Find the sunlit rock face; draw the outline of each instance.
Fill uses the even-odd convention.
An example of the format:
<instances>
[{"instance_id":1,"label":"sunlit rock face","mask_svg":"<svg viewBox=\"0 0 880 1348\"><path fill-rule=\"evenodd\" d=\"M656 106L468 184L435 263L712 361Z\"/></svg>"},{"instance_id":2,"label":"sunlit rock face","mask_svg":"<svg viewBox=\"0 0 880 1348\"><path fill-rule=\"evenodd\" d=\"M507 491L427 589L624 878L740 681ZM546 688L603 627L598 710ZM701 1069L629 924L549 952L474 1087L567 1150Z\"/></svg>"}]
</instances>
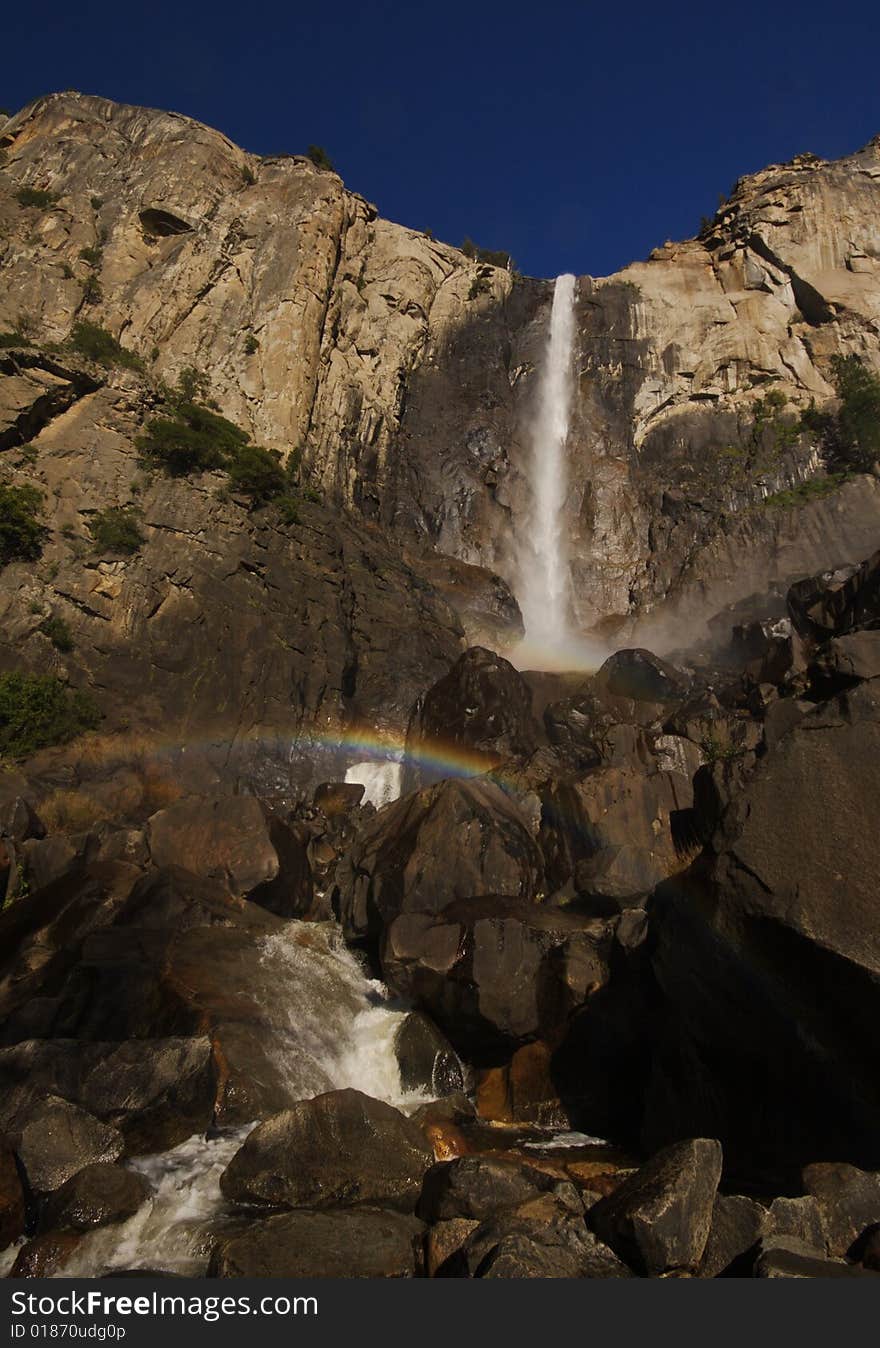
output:
<instances>
[{"instance_id":1,"label":"sunlit rock face","mask_svg":"<svg viewBox=\"0 0 880 1348\"><path fill-rule=\"evenodd\" d=\"M186 365L203 370L223 412L284 456L300 452L318 491L390 529L408 548L437 552L489 569L517 588L516 538L530 528L529 453L553 287L469 258L426 234L382 220L369 203L301 155L258 158L190 119L66 92L36 101L3 127L7 174L0 196L4 282L0 317L11 325L24 312L42 339L63 340L79 312L89 267L80 250L95 249L100 296L85 311L147 359L150 373L172 381ZM567 445L569 488L564 510L575 626L612 634L680 592L692 600L757 551L780 578L867 551L878 516L877 494L850 507L842 538L822 516L805 530L760 502L817 470L815 446L783 425L812 398L828 399L831 356L853 351L877 367L880 306L880 146L876 139L858 153L831 163L807 155L743 179L696 239L666 245L612 277L578 279L572 408ZM23 210L11 195L23 184L58 194L49 210ZM786 409L756 427L756 399L772 389L786 397ZM812 546L787 559L793 538L812 534Z\"/></svg>"}]
</instances>

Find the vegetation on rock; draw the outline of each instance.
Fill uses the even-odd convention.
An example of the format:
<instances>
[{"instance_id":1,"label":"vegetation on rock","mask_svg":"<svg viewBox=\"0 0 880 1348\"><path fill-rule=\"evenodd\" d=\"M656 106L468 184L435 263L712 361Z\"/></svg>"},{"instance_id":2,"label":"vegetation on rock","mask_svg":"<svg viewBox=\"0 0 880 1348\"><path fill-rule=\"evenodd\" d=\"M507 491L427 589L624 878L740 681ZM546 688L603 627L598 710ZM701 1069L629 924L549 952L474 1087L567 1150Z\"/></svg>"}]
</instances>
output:
<instances>
[{"instance_id":1,"label":"vegetation on rock","mask_svg":"<svg viewBox=\"0 0 880 1348\"><path fill-rule=\"evenodd\" d=\"M315 166L322 170L334 172L334 167L326 151L322 146L310 145L307 152L307 156Z\"/></svg>"},{"instance_id":2,"label":"vegetation on rock","mask_svg":"<svg viewBox=\"0 0 880 1348\"><path fill-rule=\"evenodd\" d=\"M69 347L78 354L106 366L119 365L126 368L142 369L142 361L137 355L124 347L104 328L96 324L83 320L75 324L69 340Z\"/></svg>"},{"instance_id":3,"label":"vegetation on rock","mask_svg":"<svg viewBox=\"0 0 880 1348\"><path fill-rule=\"evenodd\" d=\"M813 404L803 415L804 427L818 435L827 467L837 471L869 472L880 457L880 377L867 368L858 355L834 356L831 363L832 378L839 400L837 411L817 410Z\"/></svg>"},{"instance_id":4,"label":"vegetation on rock","mask_svg":"<svg viewBox=\"0 0 880 1348\"><path fill-rule=\"evenodd\" d=\"M496 267L513 270L515 265L510 254L504 250L490 250L479 247L467 236L462 242L460 251L470 259Z\"/></svg>"},{"instance_id":5,"label":"vegetation on rock","mask_svg":"<svg viewBox=\"0 0 880 1348\"><path fill-rule=\"evenodd\" d=\"M103 552L121 553L130 555L138 552L145 538L138 524L138 511L133 506L109 507L97 513L88 524L97 549Z\"/></svg>"},{"instance_id":6,"label":"vegetation on rock","mask_svg":"<svg viewBox=\"0 0 880 1348\"><path fill-rule=\"evenodd\" d=\"M34 561L39 558L46 532L40 517L43 500L42 494L37 488L27 485L15 486L0 484L0 567L14 561Z\"/></svg>"},{"instance_id":7,"label":"vegetation on rock","mask_svg":"<svg viewBox=\"0 0 880 1348\"><path fill-rule=\"evenodd\" d=\"M74 647L74 642L67 623L61 618L53 615L46 618L39 624L39 630L49 638L55 648L64 653L72 651Z\"/></svg>"},{"instance_id":8,"label":"vegetation on rock","mask_svg":"<svg viewBox=\"0 0 880 1348\"><path fill-rule=\"evenodd\" d=\"M68 742L85 731L96 728L100 720L100 713L89 693L69 689L55 676L12 671L0 675L0 756L11 758L24 758L43 748Z\"/></svg>"},{"instance_id":9,"label":"vegetation on rock","mask_svg":"<svg viewBox=\"0 0 880 1348\"><path fill-rule=\"evenodd\" d=\"M45 209L53 205L57 199L56 195L50 191L24 186L16 192L15 197L21 206Z\"/></svg>"}]
</instances>

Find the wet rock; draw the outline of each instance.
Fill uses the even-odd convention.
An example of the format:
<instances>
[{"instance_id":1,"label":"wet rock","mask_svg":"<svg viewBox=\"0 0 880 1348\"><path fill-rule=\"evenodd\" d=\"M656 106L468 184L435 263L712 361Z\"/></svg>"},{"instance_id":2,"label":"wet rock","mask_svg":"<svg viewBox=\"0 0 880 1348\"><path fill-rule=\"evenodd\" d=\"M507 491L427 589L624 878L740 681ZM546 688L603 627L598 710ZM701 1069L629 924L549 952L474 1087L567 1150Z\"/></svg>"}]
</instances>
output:
<instances>
[{"instance_id":1,"label":"wet rock","mask_svg":"<svg viewBox=\"0 0 880 1348\"><path fill-rule=\"evenodd\" d=\"M767 1210L753 1200L743 1196L715 1194L708 1238L699 1268L699 1277L712 1278L723 1276L749 1276L754 1260L754 1250L768 1226Z\"/></svg>"},{"instance_id":2,"label":"wet rock","mask_svg":"<svg viewBox=\"0 0 880 1348\"><path fill-rule=\"evenodd\" d=\"M461 1063L449 1042L427 1016L420 1012L411 1012L404 1018L395 1034L394 1049L399 1063L401 1086L404 1091L427 1094L437 1097L462 1091L464 1087L464 1075Z\"/></svg>"},{"instance_id":3,"label":"wet rock","mask_svg":"<svg viewBox=\"0 0 880 1348\"><path fill-rule=\"evenodd\" d=\"M433 1158L419 1127L391 1106L354 1090L341 1090L303 1101L257 1126L221 1176L221 1191L232 1201L256 1206L285 1207L383 1206L405 1212L413 1210L420 1194L423 1177Z\"/></svg>"},{"instance_id":4,"label":"wet rock","mask_svg":"<svg viewBox=\"0 0 880 1348\"><path fill-rule=\"evenodd\" d=\"M98 1162L113 1162L123 1151L123 1140L118 1130L58 1096L48 1096L42 1105L37 1104L28 1113L18 1136L16 1150L30 1186L35 1191L44 1193L56 1190L86 1166Z\"/></svg>"},{"instance_id":5,"label":"wet rock","mask_svg":"<svg viewBox=\"0 0 880 1348\"><path fill-rule=\"evenodd\" d=\"M86 1166L54 1191L46 1203L41 1218L41 1225L48 1229L62 1228L82 1231L125 1220L135 1214L151 1192L150 1186L140 1175L120 1165L104 1163L94 1163Z\"/></svg>"},{"instance_id":6,"label":"wet rock","mask_svg":"<svg viewBox=\"0 0 880 1348\"><path fill-rule=\"evenodd\" d=\"M833 638L822 646L809 667L810 683L815 693L823 697L828 697L847 688L860 681L880 677L880 629L858 631Z\"/></svg>"},{"instance_id":7,"label":"wet rock","mask_svg":"<svg viewBox=\"0 0 880 1348\"><path fill-rule=\"evenodd\" d=\"M431 1223L460 1218L482 1221L502 1210L513 1207L553 1188L555 1179L531 1167L482 1156L464 1156L448 1162L437 1163L425 1174L424 1185L416 1210L419 1217Z\"/></svg>"},{"instance_id":8,"label":"wet rock","mask_svg":"<svg viewBox=\"0 0 880 1348\"><path fill-rule=\"evenodd\" d=\"M63 1272L65 1266L75 1253L82 1239L81 1233L72 1231L53 1231L33 1238L22 1247L8 1276L12 1278L44 1278L51 1277Z\"/></svg>"},{"instance_id":9,"label":"wet rock","mask_svg":"<svg viewBox=\"0 0 880 1348\"><path fill-rule=\"evenodd\" d=\"M382 811L365 828L337 872L338 903L341 919L349 937L378 939L382 928L400 914L438 914L458 899L490 894L509 894L530 901L541 887L543 872L542 856L520 811L498 786L483 780L447 780L396 802ZM450 838L455 838L455 847L450 849Z\"/></svg>"},{"instance_id":10,"label":"wet rock","mask_svg":"<svg viewBox=\"0 0 880 1348\"><path fill-rule=\"evenodd\" d=\"M26 1213L25 1196L13 1149L5 1139L0 1138L0 1248L5 1248L20 1236L24 1230Z\"/></svg>"},{"instance_id":11,"label":"wet rock","mask_svg":"<svg viewBox=\"0 0 880 1348\"><path fill-rule=\"evenodd\" d=\"M413 1217L392 1211L337 1211L323 1212L295 1211L252 1222L242 1233L219 1242L212 1255L208 1277L364 1278L413 1277L423 1274L423 1224Z\"/></svg>"},{"instance_id":12,"label":"wet rock","mask_svg":"<svg viewBox=\"0 0 880 1348\"><path fill-rule=\"evenodd\" d=\"M501 1067L491 1068L482 1074L477 1091L477 1109L480 1117L501 1122L530 1122L545 1126L566 1127L571 1122L560 1100L552 1075L552 1049L548 1044L538 1040L523 1046L515 1052L509 1063Z\"/></svg>"},{"instance_id":13,"label":"wet rock","mask_svg":"<svg viewBox=\"0 0 880 1348\"><path fill-rule=\"evenodd\" d=\"M46 1138L39 1132L34 1134L33 1162L44 1179L53 1181L47 1186L31 1181L35 1187L56 1187L89 1162L117 1159L123 1144L128 1153L162 1151L207 1128L213 1117L216 1081L210 1041L205 1038L88 1043L73 1040L28 1041L0 1051L0 1126L13 1136L44 1108L45 1097L63 1093L64 1099L53 1105L59 1125L56 1137L66 1145L54 1170ZM94 1144L91 1154L82 1149L91 1137ZM83 1147L76 1143L81 1122ZM52 1125L52 1110L44 1131Z\"/></svg>"},{"instance_id":14,"label":"wet rock","mask_svg":"<svg viewBox=\"0 0 880 1348\"><path fill-rule=\"evenodd\" d=\"M588 1224L626 1263L641 1273L655 1275L678 1269L697 1271L704 1253L712 1223L713 1207L721 1171L721 1147L716 1140L703 1138L674 1144L655 1155L607 1197L600 1200L587 1213Z\"/></svg>"},{"instance_id":15,"label":"wet rock","mask_svg":"<svg viewBox=\"0 0 880 1348\"><path fill-rule=\"evenodd\" d=\"M538 745L538 728L532 714L532 695L528 684L510 663L490 650L475 646L462 654L447 674L434 685L417 704L411 719L407 742L407 752L418 759L422 746L454 746L476 751L486 756L486 768L504 759L528 756Z\"/></svg>"},{"instance_id":16,"label":"wet rock","mask_svg":"<svg viewBox=\"0 0 880 1348\"><path fill-rule=\"evenodd\" d=\"M279 820L273 817L257 799L250 796L192 797L181 799L151 817L148 826L148 842L155 866L182 866L194 874L224 882L232 894L250 898L282 916L296 916L308 911L312 898L311 874L304 849L292 832Z\"/></svg>"},{"instance_id":17,"label":"wet rock","mask_svg":"<svg viewBox=\"0 0 880 1348\"><path fill-rule=\"evenodd\" d=\"M347 817L362 801L365 790L364 784L343 782L324 782L316 787L313 797L313 805L329 820Z\"/></svg>"},{"instance_id":18,"label":"wet rock","mask_svg":"<svg viewBox=\"0 0 880 1348\"><path fill-rule=\"evenodd\" d=\"M808 1194L814 1198L819 1211L828 1254L834 1257L846 1255L858 1237L868 1226L880 1222L880 1174L867 1172L845 1163L822 1162L808 1165L803 1172L803 1184Z\"/></svg>"},{"instance_id":19,"label":"wet rock","mask_svg":"<svg viewBox=\"0 0 880 1348\"><path fill-rule=\"evenodd\" d=\"M514 899L484 898L450 903L438 917L423 913L403 914L389 924L380 952L383 974L391 987L427 1010L458 1050L473 1059L506 1052L535 1036L550 1036L565 1023L571 1011L591 997L607 978L606 952L611 933L604 922Z\"/></svg>"}]
</instances>

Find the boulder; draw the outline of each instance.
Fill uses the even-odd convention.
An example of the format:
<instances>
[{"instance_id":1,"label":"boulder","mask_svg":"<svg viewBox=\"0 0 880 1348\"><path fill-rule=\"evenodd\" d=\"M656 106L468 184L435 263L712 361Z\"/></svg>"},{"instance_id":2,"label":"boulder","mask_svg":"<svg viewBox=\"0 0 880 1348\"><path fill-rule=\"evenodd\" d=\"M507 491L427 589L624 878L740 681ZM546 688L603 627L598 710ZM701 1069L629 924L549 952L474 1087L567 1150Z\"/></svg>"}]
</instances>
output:
<instances>
[{"instance_id":1,"label":"boulder","mask_svg":"<svg viewBox=\"0 0 880 1348\"><path fill-rule=\"evenodd\" d=\"M312 902L312 882L305 850L294 833L253 796L224 796L216 797L185 797L153 815L146 826L152 861L157 867L180 866L201 877L222 881L232 895L250 898L272 911L287 917L307 914Z\"/></svg>"},{"instance_id":2,"label":"boulder","mask_svg":"<svg viewBox=\"0 0 880 1348\"><path fill-rule=\"evenodd\" d=\"M31 1189L39 1193L47 1193L58 1189L86 1166L99 1162L113 1162L123 1151L123 1140L118 1130L66 1100L56 1096L48 1096L42 1104L35 1104L28 1112L20 1128L16 1143L17 1154Z\"/></svg>"},{"instance_id":3,"label":"boulder","mask_svg":"<svg viewBox=\"0 0 880 1348\"><path fill-rule=\"evenodd\" d=\"M872 1028L880 1011L880 863L873 831L865 825L880 789L880 685L872 680L812 709L765 753L749 774L717 778L721 804L710 839L713 852L686 875L668 881L654 893L651 915L651 962L660 995L653 1019L655 1035L643 1135L647 1147L664 1143L689 1127L720 1136L732 1173L785 1188L815 1156L840 1156L869 1170L880 1167L880 1090Z\"/></svg>"},{"instance_id":4,"label":"boulder","mask_svg":"<svg viewBox=\"0 0 880 1348\"><path fill-rule=\"evenodd\" d=\"M485 1119L494 1121L535 1123L544 1126L566 1127L571 1123L561 1102L552 1075L552 1047L543 1041L537 1040L519 1047L506 1065L487 1069L482 1075L478 1085L476 1098L478 1115Z\"/></svg>"},{"instance_id":5,"label":"boulder","mask_svg":"<svg viewBox=\"0 0 880 1348\"><path fill-rule=\"evenodd\" d=\"M123 1148L129 1154L164 1150L207 1128L213 1118L216 1082L210 1042L207 1038L87 1043L65 1039L23 1042L0 1051L0 1126L14 1139L32 1120L39 1125L41 1108L50 1110L46 1122L32 1134L33 1147L27 1151L42 1183L30 1180L35 1188L55 1188L91 1161L116 1160ZM58 1161L54 1162L44 1133L52 1128L57 1122Z\"/></svg>"},{"instance_id":6,"label":"boulder","mask_svg":"<svg viewBox=\"0 0 880 1348\"><path fill-rule=\"evenodd\" d=\"M509 1209L553 1188L556 1180L533 1167L485 1156L473 1155L434 1164L425 1176L423 1189L416 1209L418 1217L430 1223L459 1218L481 1221L505 1209Z\"/></svg>"},{"instance_id":7,"label":"boulder","mask_svg":"<svg viewBox=\"0 0 880 1348\"><path fill-rule=\"evenodd\" d=\"M861 681L880 677L880 627L869 630L862 630L832 638L819 649L808 670L811 687L818 696L829 697Z\"/></svg>"},{"instance_id":8,"label":"boulder","mask_svg":"<svg viewBox=\"0 0 880 1348\"><path fill-rule=\"evenodd\" d=\"M22 1246L8 1276L12 1278L46 1278L56 1276L63 1272L65 1266L75 1253L82 1239L81 1232L61 1230L38 1235Z\"/></svg>"},{"instance_id":9,"label":"boulder","mask_svg":"<svg viewBox=\"0 0 880 1348\"><path fill-rule=\"evenodd\" d=\"M460 1053L475 1062L503 1055L536 1036L551 1037L559 1032L573 1009L584 1004L606 980L610 929L601 921L515 899L481 898L450 903L441 914L404 913L389 923L379 955L385 979L394 990L428 1011Z\"/></svg>"},{"instance_id":10,"label":"boulder","mask_svg":"<svg viewBox=\"0 0 880 1348\"><path fill-rule=\"evenodd\" d=\"M26 1208L25 1195L14 1150L5 1139L0 1138L0 1249L4 1249L21 1235L25 1228Z\"/></svg>"},{"instance_id":11,"label":"boulder","mask_svg":"<svg viewBox=\"0 0 880 1348\"><path fill-rule=\"evenodd\" d=\"M472 647L463 653L448 672L417 703L411 718L407 739L407 757L417 762L423 757L461 749L485 759L486 770L503 759L528 757L538 745L538 726L533 716L531 690L521 674L506 660L492 651L479 647ZM430 780L425 765L420 765L419 780Z\"/></svg>"},{"instance_id":12,"label":"boulder","mask_svg":"<svg viewBox=\"0 0 880 1348\"><path fill-rule=\"evenodd\" d=\"M151 1193L150 1186L140 1175L120 1165L97 1162L87 1165L53 1192L44 1207L41 1217L41 1225L46 1229L62 1228L83 1231L125 1220L134 1215Z\"/></svg>"},{"instance_id":13,"label":"boulder","mask_svg":"<svg viewBox=\"0 0 880 1348\"><path fill-rule=\"evenodd\" d=\"M740 1276L749 1276L754 1259L754 1250L768 1226L767 1211L757 1202L745 1196L715 1194L709 1233L699 1268L699 1276L705 1278Z\"/></svg>"},{"instance_id":14,"label":"boulder","mask_svg":"<svg viewBox=\"0 0 880 1348\"><path fill-rule=\"evenodd\" d=\"M877 1275L861 1267L825 1257L820 1249L815 1249L795 1237L774 1236L764 1238L759 1245L754 1266L754 1276L758 1278L837 1278L868 1277Z\"/></svg>"},{"instance_id":15,"label":"boulder","mask_svg":"<svg viewBox=\"0 0 880 1348\"><path fill-rule=\"evenodd\" d=\"M650 1159L612 1193L595 1204L587 1213L588 1226L631 1267L642 1274L657 1275L676 1270L697 1271L711 1230L714 1203L721 1172L722 1156L720 1143L713 1139L699 1138L670 1145Z\"/></svg>"},{"instance_id":16,"label":"boulder","mask_svg":"<svg viewBox=\"0 0 880 1348\"><path fill-rule=\"evenodd\" d=\"M46 830L36 811L33 802L33 793L26 779L18 773L0 769L0 838L5 837L19 843L32 838L41 838L45 836Z\"/></svg>"},{"instance_id":17,"label":"boulder","mask_svg":"<svg viewBox=\"0 0 880 1348\"><path fill-rule=\"evenodd\" d=\"M220 1240L214 1249L208 1271L208 1277L293 1278L396 1278L420 1276L423 1272L423 1224L413 1217L394 1211L294 1211L251 1222L242 1232Z\"/></svg>"},{"instance_id":18,"label":"boulder","mask_svg":"<svg viewBox=\"0 0 880 1348\"><path fill-rule=\"evenodd\" d=\"M378 1205L409 1213L416 1207L425 1173L434 1158L419 1127L394 1108L354 1090L341 1090L305 1100L259 1125L248 1137L221 1176L221 1190L233 1202L254 1206L322 1208Z\"/></svg>"},{"instance_id":19,"label":"boulder","mask_svg":"<svg viewBox=\"0 0 880 1348\"><path fill-rule=\"evenodd\" d=\"M491 894L508 894L531 902L543 883L543 862L526 820L501 788L487 780L447 780L388 805L366 826L336 873L337 907L347 936L377 941L382 929L400 914L439 914L456 900Z\"/></svg>"},{"instance_id":20,"label":"boulder","mask_svg":"<svg viewBox=\"0 0 880 1348\"><path fill-rule=\"evenodd\" d=\"M604 899L619 908L640 902L663 880L686 865L677 845L674 822L694 805L690 778L677 771L648 773L630 768L605 768L574 780L559 780L550 785L544 796L540 839L547 863L548 884L557 890L572 876L577 893L589 900Z\"/></svg>"},{"instance_id":21,"label":"boulder","mask_svg":"<svg viewBox=\"0 0 880 1348\"><path fill-rule=\"evenodd\" d=\"M581 1215L568 1211L558 1205L550 1217L536 1220L524 1207L484 1222L472 1233L442 1271L445 1275L486 1278L632 1278L633 1272L587 1228Z\"/></svg>"},{"instance_id":22,"label":"boulder","mask_svg":"<svg viewBox=\"0 0 880 1348\"><path fill-rule=\"evenodd\" d=\"M880 550L857 566L846 566L798 581L788 590L787 603L792 622L800 634L815 641L822 641L833 635L839 635L867 626L876 625L880 618Z\"/></svg>"},{"instance_id":23,"label":"boulder","mask_svg":"<svg viewBox=\"0 0 880 1348\"><path fill-rule=\"evenodd\" d=\"M441 1276L444 1264L461 1249L467 1239L480 1224L476 1219L458 1218L450 1218L436 1223L428 1228L425 1243L426 1271L428 1277Z\"/></svg>"},{"instance_id":24,"label":"boulder","mask_svg":"<svg viewBox=\"0 0 880 1348\"><path fill-rule=\"evenodd\" d=\"M463 1091L465 1083L462 1065L451 1044L427 1016L421 1012L409 1012L395 1031L394 1050L399 1064L401 1086L404 1091L425 1095L434 1098Z\"/></svg>"},{"instance_id":25,"label":"boulder","mask_svg":"<svg viewBox=\"0 0 880 1348\"><path fill-rule=\"evenodd\" d=\"M812 1195L797 1197L776 1197L770 1206L765 1223L765 1231L768 1236L791 1236L820 1251L825 1249L826 1240L821 1211L818 1203Z\"/></svg>"},{"instance_id":26,"label":"boulder","mask_svg":"<svg viewBox=\"0 0 880 1348\"><path fill-rule=\"evenodd\" d=\"M666 704L682 701L689 693L691 680L684 672L647 650L640 648L619 650L609 657L600 668L594 679L596 687L605 690L612 698L651 704Z\"/></svg>"},{"instance_id":27,"label":"boulder","mask_svg":"<svg viewBox=\"0 0 880 1348\"><path fill-rule=\"evenodd\" d=\"M824 1162L810 1164L804 1168L802 1177L805 1190L815 1201L818 1208L828 1254L833 1257L845 1257L865 1228L880 1223L880 1174L867 1172L845 1163Z\"/></svg>"}]
</instances>

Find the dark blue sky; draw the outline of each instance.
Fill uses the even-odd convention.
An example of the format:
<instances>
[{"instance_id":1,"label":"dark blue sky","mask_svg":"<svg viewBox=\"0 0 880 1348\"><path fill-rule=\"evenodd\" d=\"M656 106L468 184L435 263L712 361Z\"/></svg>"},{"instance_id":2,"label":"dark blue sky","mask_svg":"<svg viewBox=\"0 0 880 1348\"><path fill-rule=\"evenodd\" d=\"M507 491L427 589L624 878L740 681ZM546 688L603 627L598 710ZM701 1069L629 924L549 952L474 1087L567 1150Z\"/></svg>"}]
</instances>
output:
<instances>
[{"instance_id":1,"label":"dark blue sky","mask_svg":"<svg viewBox=\"0 0 880 1348\"><path fill-rule=\"evenodd\" d=\"M45 0L38 8L11 4L3 15L0 105L16 108L41 93L66 88L177 110L209 123L254 152L303 151L310 142L325 145L348 185L376 203L384 215L458 244L466 234L485 247L508 249L528 274L552 275L565 270L605 275L668 239L690 236L738 176L807 149L828 158L852 151L880 131L880 9L868 2L849 9L826 0L656 4L542 2L429 5L373 0L278 4L268 0L88 4Z\"/></svg>"}]
</instances>

